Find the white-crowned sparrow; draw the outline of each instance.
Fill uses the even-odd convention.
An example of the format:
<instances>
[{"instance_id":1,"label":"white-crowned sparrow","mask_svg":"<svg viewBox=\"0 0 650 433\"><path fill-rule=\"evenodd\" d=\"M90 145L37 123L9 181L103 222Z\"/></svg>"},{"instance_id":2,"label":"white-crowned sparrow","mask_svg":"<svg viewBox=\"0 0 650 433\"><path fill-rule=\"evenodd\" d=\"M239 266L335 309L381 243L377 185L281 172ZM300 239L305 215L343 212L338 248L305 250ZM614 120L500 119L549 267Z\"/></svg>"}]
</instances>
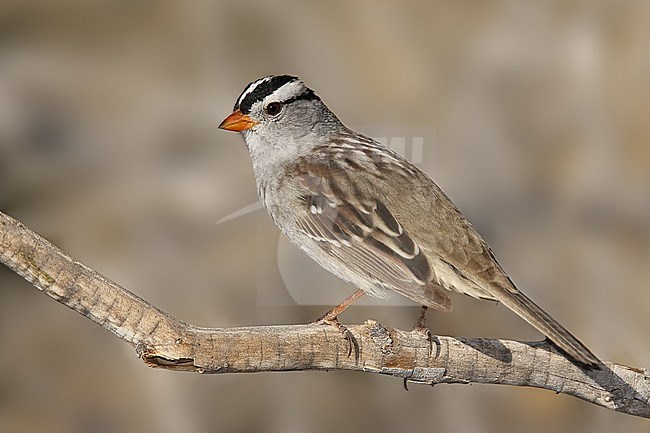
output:
<instances>
[{"instance_id":1,"label":"white-crowned sparrow","mask_svg":"<svg viewBox=\"0 0 650 433\"><path fill-rule=\"evenodd\" d=\"M385 146L344 126L315 93L296 77L287 75L266 76L250 83L236 101L233 112L219 125L220 129L241 132L251 156L259 195L273 220L290 240L324 268L361 289L325 316L332 320L363 292L380 297L385 290L393 290L423 305L444 311L452 311L452 302L445 290L450 290L477 298L501 302L537 329L574 360L588 367L596 367L601 363L592 352L553 318L517 289L496 260L492 250L439 187L426 175L404 158Z\"/></svg>"}]
</instances>

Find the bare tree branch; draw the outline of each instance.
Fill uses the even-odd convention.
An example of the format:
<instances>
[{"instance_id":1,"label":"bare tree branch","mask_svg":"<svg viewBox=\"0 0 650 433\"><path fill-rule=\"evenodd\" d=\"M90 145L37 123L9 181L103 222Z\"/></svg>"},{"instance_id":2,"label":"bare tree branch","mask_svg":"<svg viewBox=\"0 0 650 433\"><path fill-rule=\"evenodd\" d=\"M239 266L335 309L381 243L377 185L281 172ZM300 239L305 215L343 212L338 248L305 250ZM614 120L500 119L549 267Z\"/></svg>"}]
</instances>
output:
<instances>
[{"instance_id":1,"label":"bare tree branch","mask_svg":"<svg viewBox=\"0 0 650 433\"><path fill-rule=\"evenodd\" d=\"M440 383L483 383L538 387L570 395L619 412L650 418L650 374L646 369L634 368L606 361L602 370L588 371L573 364L546 342L531 343L492 339L473 339L433 336L431 340L420 331L409 332L385 327L374 321L348 327L358 344L358 351L350 356L348 342L340 331L327 325L316 324L228 328L200 328L170 316L95 271L72 259L56 247L14 219L0 212L0 261L52 298L89 318L133 346L148 366L203 373L227 373L308 370L352 370L391 375L410 381L434 385Z\"/></svg>"}]
</instances>

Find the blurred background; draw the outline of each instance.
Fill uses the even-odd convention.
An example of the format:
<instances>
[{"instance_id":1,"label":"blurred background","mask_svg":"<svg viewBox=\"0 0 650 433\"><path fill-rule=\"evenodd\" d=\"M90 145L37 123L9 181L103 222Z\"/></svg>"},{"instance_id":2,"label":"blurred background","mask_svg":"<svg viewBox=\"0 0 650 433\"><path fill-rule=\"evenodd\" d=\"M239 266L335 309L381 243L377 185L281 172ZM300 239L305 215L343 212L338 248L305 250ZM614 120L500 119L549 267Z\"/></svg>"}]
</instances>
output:
<instances>
[{"instance_id":1,"label":"blurred background","mask_svg":"<svg viewBox=\"0 0 650 433\"><path fill-rule=\"evenodd\" d=\"M214 225L219 220L258 201L249 158L240 137L217 129L247 82L274 72L300 75L348 126L371 135L405 138L407 152L417 136L423 147L417 163L445 190L485 237L517 285L570 329L603 359L649 368L650 290L650 3L634 1L468 2L337 2L77 1L4 0L0 5L0 209L25 223L73 256L175 316L198 325L220 327L307 322L327 311L329 298L298 302L288 293L278 261L289 270L293 254L262 209ZM147 369L127 345L88 320L49 299L4 267L0 271L0 431L9 432L370 432L575 432L648 431L647 422L542 390L492 386L411 386L407 393L397 378L339 372L204 376ZM536 340L543 337L503 307L456 296L453 314L430 313L428 324L435 334ZM418 307L372 304L353 307L340 318L346 324L373 318L393 327L410 328L418 317Z\"/></svg>"}]
</instances>

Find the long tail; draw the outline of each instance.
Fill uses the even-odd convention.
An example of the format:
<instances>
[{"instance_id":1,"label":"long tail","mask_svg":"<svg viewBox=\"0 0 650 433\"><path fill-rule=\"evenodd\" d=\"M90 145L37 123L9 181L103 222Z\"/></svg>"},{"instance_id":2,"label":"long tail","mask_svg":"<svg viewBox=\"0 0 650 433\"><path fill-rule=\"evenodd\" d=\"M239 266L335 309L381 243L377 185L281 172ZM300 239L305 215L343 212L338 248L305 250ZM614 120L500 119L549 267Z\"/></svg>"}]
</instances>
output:
<instances>
[{"instance_id":1,"label":"long tail","mask_svg":"<svg viewBox=\"0 0 650 433\"><path fill-rule=\"evenodd\" d=\"M522 293L518 291L514 292L506 289L501 289L493 293L496 299L517 314L542 333L552 342L573 359L586 367L594 369L600 368L601 362L590 350L566 329L541 308L530 299Z\"/></svg>"}]
</instances>

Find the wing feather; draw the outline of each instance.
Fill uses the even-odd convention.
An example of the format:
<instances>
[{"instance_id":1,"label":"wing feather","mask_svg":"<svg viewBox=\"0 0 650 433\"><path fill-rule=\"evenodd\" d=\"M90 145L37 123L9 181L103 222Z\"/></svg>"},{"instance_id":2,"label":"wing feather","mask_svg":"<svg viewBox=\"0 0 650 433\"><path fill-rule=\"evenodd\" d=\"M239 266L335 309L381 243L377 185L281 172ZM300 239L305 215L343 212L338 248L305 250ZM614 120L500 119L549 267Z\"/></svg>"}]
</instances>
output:
<instances>
[{"instance_id":1,"label":"wing feather","mask_svg":"<svg viewBox=\"0 0 650 433\"><path fill-rule=\"evenodd\" d=\"M379 198L370 196L369 180L357 177L352 178L348 171L333 161L303 160L293 168L292 179L296 179L306 208L297 223L299 228L316 242L318 246L335 258L352 272L360 274L380 288L393 290L425 305L450 312L452 306L451 300L438 283L432 267L422 250L401 225L389 209Z\"/></svg>"}]
</instances>

